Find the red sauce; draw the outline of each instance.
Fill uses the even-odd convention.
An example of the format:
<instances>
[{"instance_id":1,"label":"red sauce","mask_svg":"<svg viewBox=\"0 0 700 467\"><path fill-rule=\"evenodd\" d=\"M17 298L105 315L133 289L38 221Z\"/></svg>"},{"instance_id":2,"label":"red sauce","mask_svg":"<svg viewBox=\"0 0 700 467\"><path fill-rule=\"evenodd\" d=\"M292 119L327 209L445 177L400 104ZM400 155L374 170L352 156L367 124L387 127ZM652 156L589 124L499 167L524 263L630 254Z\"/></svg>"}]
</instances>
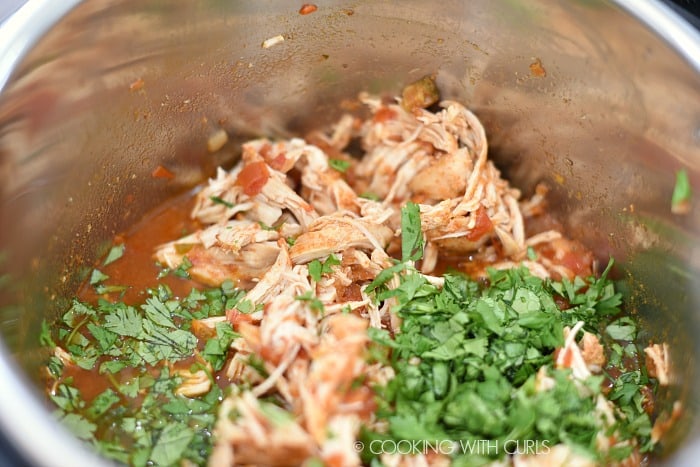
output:
<instances>
[{"instance_id":1,"label":"red sauce","mask_svg":"<svg viewBox=\"0 0 700 467\"><path fill-rule=\"evenodd\" d=\"M493 224L490 219L484 207L480 206L477 210L475 214L475 219L476 221L474 227L467 236L467 239L471 241L476 241L482 238L484 235L493 230Z\"/></svg>"},{"instance_id":2,"label":"red sauce","mask_svg":"<svg viewBox=\"0 0 700 467\"><path fill-rule=\"evenodd\" d=\"M169 286L176 297L186 296L193 287L199 287L196 282L182 279L171 275L158 279L158 275L161 270L157 265L153 255L158 246L200 228L199 223L189 217L194 201L190 192L183 196L175 198L146 216L128 232L116 236L114 244L125 244L124 255L116 261L106 266L96 265L103 273L109 276L108 284L128 286L122 301L131 305L142 302L145 298L145 289L157 287L160 282ZM85 283L79 292L79 300L95 303L98 297L90 283Z\"/></svg>"}]
</instances>

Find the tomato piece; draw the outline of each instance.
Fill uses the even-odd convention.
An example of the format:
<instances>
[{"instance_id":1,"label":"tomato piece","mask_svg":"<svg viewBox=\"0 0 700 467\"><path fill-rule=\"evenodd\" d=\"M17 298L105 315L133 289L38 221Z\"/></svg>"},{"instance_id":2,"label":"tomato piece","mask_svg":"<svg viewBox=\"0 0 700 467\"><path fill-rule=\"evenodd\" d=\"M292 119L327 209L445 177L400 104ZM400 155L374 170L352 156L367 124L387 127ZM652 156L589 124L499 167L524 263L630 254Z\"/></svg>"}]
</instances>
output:
<instances>
[{"instance_id":1,"label":"tomato piece","mask_svg":"<svg viewBox=\"0 0 700 467\"><path fill-rule=\"evenodd\" d=\"M562 367L567 368L571 368L573 361L573 353L569 347L568 347L563 351L565 352L562 363Z\"/></svg>"},{"instance_id":2,"label":"tomato piece","mask_svg":"<svg viewBox=\"0 0 700 467\"><path fill-rule=\"evenodd\" d=\"M572 248L572 250L566 252L561 259L560 263L572 271L575 275L582 276L587 276L591 274L592 270L591 266L593 259L591 253L582 248Z\"/></svg>"},{"instance_id":3,"label":"tomato piece","mask_svg":"<svg viewBox=\"0 0 700 467\"><path fill-rule=\"evenodd\" d=\"M287 160L284 154L279 154L274 158L268 161L269 165L274 169L280 171L282 170L287 162Z\"/></svg>"},{"instance_id":4,"label":"tomato piece","mask_svg":"<svg viewBox=\"0 0 700 467\"><path fill-rule=\"evenodd\" d=\"M152 171L151 176L154 178L158 178L173 179L175 176L172 172L161 165L159 165Z\"/></svg>"},{"instance_id":5,"label":"tomato piece","mask_svg":"<svg viewBox=\"0 0 700 467\"><path fill-rule=\"evenodd\" d=\"M131 92L142 90L146 82L141 78L138 78L129 85L129 88Z\"/></svg>"},{"instance_id":6,"label":"tomato piece","mask_svg":"<svg viewBox=\"0 0 700 467\"><path fill-rule=\"evenodd\" d=\"M396 112L392 109L388 107L382 107L376 111L373 117L373 122L381 123L386 121L395 119L397 116Z\"/></svg>"},{"instance_id":7,"label":"tomato piece","mask_svg":"<svg viewBox=\"0 0 700 467\"><path fill-rule=\"evenodd\" d=\"M473 228L466 237L470 241L476 241L478 240L488 233L493 230L493 224L490 219L484 207L480 206L475 213L476 219L475 224Z\"/></svg>"},{"instance_id":8,"label":"tomato piece","mask_svg":"<svg viewBox=\"0 0 700 467\"><path fill-rule=\"evenodd\" d=\"M239 323L253 323L252 317L248 314L241 313L237 309L233 308L226 311L226 316L228 320L231 324L234 330L238 330Z\"/></svg>"},{"instance_id":9,"label":"tomato piece","mask_svg":"<svg viewBox=\"0 0 700 467\"><path fill-rule=\"evenodd\" d=\"M316 5L307 3L307 4L302 5L302 6L299 11L299 14L304 15L306 15L314 12L318 9Z\"/></svg>"},{"instance_id":10,"label":"tomato piece","mask_svg":"<svg viewBox=\"0 0 700 467\"><path fill-rule=\"evenodd\" d=\"M242 187L245 194L249 196L254 196L260 193L262 189L269 179L270 174L266 164L263 162L253 162L248 164L242 169L237 178L235 184Z\"/></svg>"}]
</instances>

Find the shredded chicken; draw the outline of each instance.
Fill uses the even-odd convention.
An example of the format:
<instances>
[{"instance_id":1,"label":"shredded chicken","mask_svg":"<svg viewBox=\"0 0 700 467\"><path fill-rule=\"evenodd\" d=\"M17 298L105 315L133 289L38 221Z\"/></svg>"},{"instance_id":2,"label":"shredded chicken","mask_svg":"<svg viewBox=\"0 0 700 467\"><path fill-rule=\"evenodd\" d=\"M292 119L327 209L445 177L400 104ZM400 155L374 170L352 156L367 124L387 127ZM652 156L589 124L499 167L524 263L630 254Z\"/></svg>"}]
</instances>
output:
<instances>
[{"instance_id":1,"label":"shredded chicken","mask_svg":"<svg viewBox=\"0 0 700 467\"><path fill-rule=\"evenodd\" d=\"M172 270L187 266L191 276L205 283L217 285L234 278L246 291L244 299L255 309L244 312L232 307L225 314L238 334L223 373L238 386L222 403L214 435L216 442L210 465L301 465L310 458L338 467L362 465L354 444L361 425L375 426L373 384L385 384L394 376L391 367L367 363L368 327L399 332L400 320L390 309L398 302L392 297L379 304L365 290L384 269L393 265L401 235L401 207L408 201L417 202L425 245L420 270L429 283L442 288L445 279L431 275L445 261L458 256L470 260L461 266L474 277L486 277L486 267L500 269L524 266L539 278L572 278L593 273L593 255L555 230L545 230L526 236L525 221L545 214L546 185L539 185L530 199L522 199L520 191L510 186L489 158L485 129L475 115L458 102L444 101L436 113L398 100L391 103L374 96L360 96L372 115L364 121L344 114L329 133L313 132L306 140L299 138L277 141L258 139L244 144L240 162L229 171L221 169L198 194L191 214L204 228L158 248L154 258ZM596 336L583 330L584 321L564 330L565 343L555 354L555 368L569 368L582 393L591 390L582 382L606 366L605 350ZM593 461L560 444L536 455L516 454L510 460L514 466L589 466ZM648 373L664 385L670 381L667 345L656 344L646 349ZM385 466L449 466L447 456L384 454L380 457ZM184 381L176 392L189 397L207 391L211 382L204 371L177 371ZM613 405L600 395L595 410L603 433L614 423ZM543 366L535 378L535 391L551 391L556 383ZM194 320L193 329L198 336L215 335L216 320ZM360 160L345 152L353 139L359 142L365 155ZM601 435L595 440L602 449L609 449L612 438ZM400 285L396 275L385 284L390 290ZM252 356L261 359L258 366L252 364Z\"/></svg>"},{"instance_id":2,"label":"shredded chicken","mask_svg":"<svg viewBox=\"0 0 700 467\"><path fill-rule=\"evenodd\" d=\"M189 370L176 370L175 374L183 379L183 381L176 389L174 393L188 397L193 397L207 393L211 388L212 383L209 375L212 369L208 367L208 371L200 370L193 372Z\"/></svg>"},{"instance_id":3,"label":"shredded chicken","mask_svg":"<svg viewBox=\"0 0 700 467\"><path fill-rule=\"evenodd\" d=\"M562 444L551 446L547 445L546 448L538 447L538 452L531 454L516 454L513 458L513 467L592 467L597 464L591 459L576 453L567 446Z\"/></svg>"},{"instance_id":4,"label":"shredded chicken","mask_svg":"<svg viewBox=\"0 0 700 467\"><path fill-rule=\"evenodd\" d=\"M290 255L295 263L306 263L314 259L326 257L331 254L350 248L354 248L369 251L376 249L383 250L394 235L393 231L389 227L359 218L355 218L343 215L329 215L318 219L308 227L307 231L299 236L290 250Z\"/></svg>"},{"instance_id":5,"label":"shredded chicken","mask_svg":"<svg viewBox=\"0 0 700 467\"><path fill-rule=\"evenodd\" d=\"M192 277L210 285L219 285L225 280L233 277L243 280L248 280L259 277L272 265L279 251L276 240L281 236L276 230L263 229L259 223L248 220L232 220L222 224L216 224L175 241L162 245L156 252L156 259L162 264L172 269L182 266L185 256L191 264L187 271Z\"/></svg>"},{"instance_id":6,"label":"shredded chicken","mask_svg":"<svg viewBox=\"0 0 700 467\"><path fill-rule=\"evenodd\" d=\"M670 367L668 347L667 343L655 344L649 346L644 349L646 356L646 365L650 376L658 379L660 385L665 386L669 384L671 380L670 373Z\"/></svg>"}]
</instances>

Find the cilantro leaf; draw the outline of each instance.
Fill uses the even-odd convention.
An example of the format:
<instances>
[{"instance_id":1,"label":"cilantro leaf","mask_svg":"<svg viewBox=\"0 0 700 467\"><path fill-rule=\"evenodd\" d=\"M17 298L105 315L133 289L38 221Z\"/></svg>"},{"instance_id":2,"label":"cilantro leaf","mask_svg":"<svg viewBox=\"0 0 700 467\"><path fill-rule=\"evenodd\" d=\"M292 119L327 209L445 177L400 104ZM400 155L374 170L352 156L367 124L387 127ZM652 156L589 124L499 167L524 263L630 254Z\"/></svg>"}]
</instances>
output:
<instances>
[{"instance_id":1,"label":"cilantro leaf","mask_svg":"<svg viewBox=\"0 0 700 467\"><path fill-rule=\"evenodd\" d=\"M308 267L309 273L315 282L319 282L324 274L332 273L332 266L340 265L341 263L339 259L335 255L331 254L323 263L316 259L308 263Z\"/></svg>"},{"instance_id":2,"label":"cilantro leaf","mask_svg":"<svg viewBox=\"0 0 700 467\"><path fill-rule=\"evenodd\" d=\"M635 340L636 336L636 326L633 320L628 317L622 317L608 325L605 329L607 334L612 338L616 340L631 341Z\"/></svg>"},{"instance_id":3,"label":"cilantro leaf","mask_svg":"<svg viewBox=\"0 0 700 467\"><path fill-rule=\"evenodd\" d=\"M218 196L210 196L209 199L215 204L219 204L224 206L230 209L235 207L234 203L229 202Z\"/></svg>"},{"instance_id":4,"label":"cilantro leaf","mask_svg":"<svg viewBox=\"0 0 700 467\"><path fill-rule=\"evenodd\" d=\"M322 263L316 259L308 263L308 267L309 273L312 278L315 282L319 282L321 280L322 272Z\"/></svg>"},{"instance_id":5,"label":"cilantro leaf","mask_svg":"<svg viewBox=\"0 0 700 467\"><path fill-rule=\"evenodd\" d=\"M103 263L104 266L108 265L112 263L122 257L125 251L125 247L124 243L119 245L116 245L111 248L106 257Z\"/></svg>"},{"instance_id":6,"label":"cilantro leaf","mask_svg":"<svg viewBox=\"0 0 700 467\"><path fill-rule=\"evenodd\" d=\"M220 322L215 324L216 332L216 337L208 340L205 345L201 353L202 357L206 359L211 364L214 371L218 371L222 369L226 361L229 348L234 339L239 336L233 329L229 322Z\"/></svg>"},{"instance_id":7,"label":"cilantro leaf","mask_svg":"<svg viewBox=\"0 0 700 467\"><path fill-rule=\"evenodd\" d=\"M673 213L682 213L687 211L692 195L692 192L688 175L686 169L681 169L676 172L676 179L672 196L671 204Z\"/></svg>"},{"instance_id":8,"label":"cilantro leaf","mask_svg":"<svg viewBox=\"0 0 700 467\"><path fill-rule=\"evenodd\" d=\"M341 159L335 159L331 158L328 162L330 167L335 170L342 173L345 173L350 166L351 165L350 161L345 160Z\"/></svg>"},{"instance_id":9,"label":"cilantro leaf","mask_svg":"<svg viewBox=\"0 0 700 467\"><path fill-rule=\"evenodd\" d=\"M186 425L182 423L173 423L165 426L162 431L155 444L151 453L150 460L157 465L171 465L177 462L194 436L194 431Z\"/></svg>"},{"instance_id":10,"label":"cilantro leaf","mask_svg":"<svg viewBox=\"0 0 700 467\"><path fill-rule=\"evenodd\" d=\"M422 257L423 253L423 236L421 228L420 213L419 205L409 202L402 208L401 213L402 262L416 261Z\"/></svg>"},{"instance_id":11,"label":"cilantro leaf","mask_svg":"<svg viewBox=\"0 0 700 467\"><path fill-rule=\"evenodd\" d=\"M110 387L96 396L91 405L87 410L87 414L93 419L100 417L104 414L116 403L121 399L119 397Z\"/></svg>"},{"instance_id":12,"label":"cilantro leaf","mask_svg":"<svg viewBox=\"0 0 700 467\"><path fill-rule=\"evenodd\" d=\"M105 316L104 328L118 335L139 338L143 333L143 321L141 317L133 307L125 306L121 308L115 309L113 313Z\"/></svg>"},{"instance_id":13,"label":"cilantro leaf","mask_svg":"<svg viewBox=\"0 0 700 467\"><path fill-rule=\"evenodd\" d=\"M57 347L51 335L51 331L48 322L44 319L41 324L41 329L39 337L39 341L40 345L47 347Z\"/></svg>"},{"instance_id":14,"label":"cilantro leaf","mask_svg":"<svg viewBox=\"0 0 700 467\"><path fill-rule=\"evenodd\" d=\"M142 307L146 317L158 325L169 328L176 328L176 326L172 319L170 309L156 297L152 297L147 299L145 304Z\"/></svg>"},{"instance_id":15,"label":"cilantro leaf","mask_svg":"<svg viewBox=\"0 0 700 467\"><path fill-rule=\"evenodd\" d=\"M236 309L240 312L244 314L249 314L254 312L255 310L255 305L250 301L246 299L247 300L242 300L236 305Z\"/></svg>"},{"instance_id":16,"label":"cilantro leaf","mask_svg":"<svg viewBox=\"0 0 700 467\"><path fill-rule=\"evenodd\" d=\"M181 264L177 268L173 270L173 274L178 277L184 278L186 279L190 277L190 275L188 271L193 265L187 256L183 256Z\"/></svg>"},{"instance_id":17,"label":"cilantro leaf","mask_svg":"<svg viewBox=\"0 0 700 467\"><path fill-rule=\"evenodd\" d=\"M295 297L295 300L301 301L308 302L311 309L317 312L322 314L324 311L324 304L317 297L313 295L311 291L307 291L302 294Z\"/></svg>"},{"instance_id":18,"label":"cilantro leaf","mask_svg":"<svg viewBox=\"0 0 700 467\"><path fill-rule=\"evenodd\" d=\"M80 415L76 413L69 413L61 418L61 422L77 437L84 440L92 440L97 427L94 423L90 422Z\"/></svg>"},{"instance_id":19,"label":"cilantro leaf","mask_svg":"<svg viewBox=\"0 0 700 467\"><path fill-rule=\"evenodd\" d=\"M108 279L109 279L109 276L103 273L99 270L98 269L94 269L91 274L90 280L89 281L90 285L95 285Z\"/></svg>"},{"instance_id":20,"label":"cilantro leaf","mask_svg":"<svg viewBox=\"0 0 700 467\"><path fill-rule=\"evenodd\" d=\"M368 199L374 201L380 201L381 199L377 194L370 192L364 192L359 195L361 198Z\"/></svg>"}]
</instances>

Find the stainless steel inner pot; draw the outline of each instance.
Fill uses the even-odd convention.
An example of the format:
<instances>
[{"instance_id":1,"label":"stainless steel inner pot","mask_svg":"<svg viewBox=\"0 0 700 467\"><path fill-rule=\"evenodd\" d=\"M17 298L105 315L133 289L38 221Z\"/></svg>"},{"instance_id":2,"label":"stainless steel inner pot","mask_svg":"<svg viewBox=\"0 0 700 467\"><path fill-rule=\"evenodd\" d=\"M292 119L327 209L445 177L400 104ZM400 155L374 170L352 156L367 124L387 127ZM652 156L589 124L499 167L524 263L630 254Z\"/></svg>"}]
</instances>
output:
<instances>
[{"instance_id":1,"label":"stainless steel inner pot","mask_svg":"<svg viewBox=\"0 0 700 467\"><path fill-rule=\"evenodd\" d=\"M339 113L339 102L362 91L397 93L406 82L434 73L444 97L464 101L484 121L490 141L490 155L526 195L539 180L552 186L552 207L571 235L591 246L604 262L610 254L617 260L617 276L629 310L639 316L645 325L642 338L671 342L674 382L660 397L665 408L677 399L683 402L684 415L663 441L663 463L692 466L700 456L700 428L698 424L700 332L700 213L697 196L691 213L679 217L669 211L676 170L686 168L697 193L700 187L700 37L665 6L650 0L595 1L489 0L316 1L318 12L300 16L301 1L141 0L64 1L32 0L0 29L0 430L33 465L98 466L98 462L54 422L44 401L40 367L45 357L37 345L40 320L55 317L117 232L123 231L154 206L206 179L217 165L230 163L237 156L239 143L253 136L295 134L332 121ZM206 139L221 127L231 136L222 153L209 154ZM177 174L174 180L153 179L150 172L161 163ZM265 49L261 43L279 34L285 41Z\"/></svg>"}]
</instances>

